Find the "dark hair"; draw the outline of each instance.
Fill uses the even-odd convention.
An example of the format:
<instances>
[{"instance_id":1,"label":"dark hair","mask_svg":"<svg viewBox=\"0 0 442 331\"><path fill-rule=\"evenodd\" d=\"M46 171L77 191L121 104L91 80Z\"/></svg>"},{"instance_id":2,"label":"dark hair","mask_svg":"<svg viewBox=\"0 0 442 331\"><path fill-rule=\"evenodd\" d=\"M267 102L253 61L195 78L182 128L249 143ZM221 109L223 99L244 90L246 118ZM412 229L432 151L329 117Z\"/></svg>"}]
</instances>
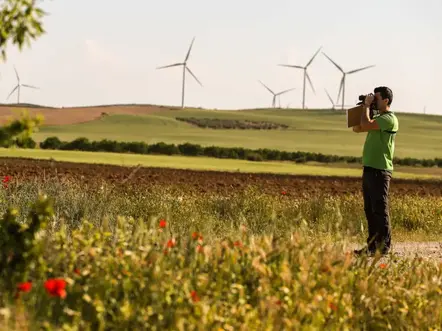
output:
<instances>
[{"instance_id":1,"label":"dark hair","mask_svg":"<svg viewBox=\"0 0 442 331\"><path fill-rule=\"evenodd\" d=\"M385 86L379 86L381 87L377 87L374 89L374 93L375 93L379 92L383 100L387 98L389 99L388 106L390 106L393 100L393 93L391 89Z\"/></svg>"}]
</instances>

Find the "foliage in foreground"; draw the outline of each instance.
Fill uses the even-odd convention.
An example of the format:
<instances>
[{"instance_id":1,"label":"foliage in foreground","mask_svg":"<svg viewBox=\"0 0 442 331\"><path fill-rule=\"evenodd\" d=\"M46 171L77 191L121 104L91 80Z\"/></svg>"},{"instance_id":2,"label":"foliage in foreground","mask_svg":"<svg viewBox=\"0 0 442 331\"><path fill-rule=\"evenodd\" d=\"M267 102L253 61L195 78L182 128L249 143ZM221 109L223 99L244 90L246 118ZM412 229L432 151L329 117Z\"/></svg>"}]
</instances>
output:
<instances>
[{"instance_id":1,"label":"foliage in foreground","mask_svg":"<svg viewBox=\"0 0 442 331\"><path fill-rule=\"evenodd\" d=\"M25 44L30 45L31 40L34 40L41 36L45 33L42 22L42 18L47 14L38 5L35 0L3 0L0 6L0 58L5 61L7 57L6 52L8 42L18 46L19 50L22 50Z\"/></svg>"},{"instance_id":2,"label":"foliage in foreground","mask_svg":"<svg viewBox=\"0 0 442 331\"><path fill-rule=\"evenodd\" d=\"M393 327L398 330L437 328L442 322L442 312L436 308L442 306L442 270L439 264L420 260L382 263L365 259L353 260L343 247L324 245L292 232L290 237L251 236L245 226L237 235L207 244L203 234L196 228L189 228L187 235L178 236L172 231L167 220L157 220L149 224L129 218L120 218L114 227L104 222L99 228L86 221L70 233L64 225L56 232L48 227L35 244L44 246L41 257L28 262L28 277L17 287L6 286L5 278L1 278L1 323L5 326L24 328L28 326L75 326L81 329L159 329L173 328L181 330L222 328L228 330L299 328L304 324L316 328L339 329L384 329ZM48 225L52 208L48 198L42 197L32 207L31 220L40 220L39 226ZM0 224L15 222L17 213L10 209ZM10 273L15 274L15 269L8 269Z\"/></svg>"}]
</instances>

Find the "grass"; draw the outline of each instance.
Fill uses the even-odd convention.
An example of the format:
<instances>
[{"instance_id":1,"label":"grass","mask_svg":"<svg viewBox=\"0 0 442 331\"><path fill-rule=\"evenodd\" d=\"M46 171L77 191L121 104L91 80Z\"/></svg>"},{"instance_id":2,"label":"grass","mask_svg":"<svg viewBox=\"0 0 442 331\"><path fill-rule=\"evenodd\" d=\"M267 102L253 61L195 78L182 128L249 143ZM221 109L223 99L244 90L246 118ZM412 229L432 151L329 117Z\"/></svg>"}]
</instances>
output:
<instances>
[{"instance_id":1,"label":"grass","mask_svg":"<svg viewBox=\"0 0 442 331\"><path fill-rule=\"evenodd\" d=\"M442 324L441 295L442 273L439 262L420 259L354 259L348 253L348 241L362 242L367 234L361 196L346 196L291 199L282 195L266 195L252 189L224 195L184 195L167 187L158 187L150 191L135 187L123 193L108 186L88 187L80 182L55 181L51 182L14 182L0 192L0 211L4 214L0 229L15 222L25 224L25 215L30 214L33 226L20 228L23 235L5 237L5 232L0 231L1 238L0 262L15 261L8 248L17 253L19 240L33 243L31 254L27 264L12 267L8 263L0 272L0 328L11 329L42 328L53 329L157 329L195 330L343 329L436 329ZM442 208L440 199L398 195L390 197L394 241L418 234L429 240L442 236ZM60 292L45 288L45 281L56 278L64 286ZM16 282L32 281L32 290L17 292ZM43 197L37 201L38 191L56 199L52 203ZM37 225L46 225L45 230L34 234L30 231ZM13 205L20 213L6 209Z\"/></svg>"},{"instance_id":2,"label":"grass","mask_svg":"<svg viewBox=\"0 0 442 331\"><path fill-rule=\"evenodd\" d=\"M356 134L346 127L346 114L340 111L318 110L264 110L236 111L192 110L165 110L144 116L124 115L112 115L87 123L73 125L44 127L34 137L40 141L49 136L57 136L63 140L72 140L81 136L94 140L109 139L121 141L143 141L148 143L163 142L177 144L187 142L200 144L205 146L212 145L227 147L266 148L290 151L304 151L351 156L361 156L365 134ZM396 157L432 158L441 156L440 147L442 143L442 116L420 115L398 113L400 128L396 143ZM214 118L273 122L290 125L290 129L282 130L257 131L253 130L225 130L203 129L175 120L176 117Z\"/></svg>"},{"instance_id":3,"label":"grass","mask_svg":"<svg viewBox=\"0 0 442 331\"><path fill-rule=\"evenodd\" d=\"M348 176L361 177L361 172L360 167L345 165L338 166L338 165L327 166L315 164L313 165L303 165L285 162L255 162L243 160L219 159L204 157L193 157L177 156L124 154L97 152L67 151L31 149L0 149L0 157L22 157L40 159L53 159L58 161L107 164L127 166L131 166L140 164L147 167L158 167L203 170L226 171L234 171L260 173L290 174L328 176ZM409 167L400 167L393 175L397 178L411 179L412 178L427 179L442 178L442 171L438 169L415 168Z\"/></svg>"}]
</instances>

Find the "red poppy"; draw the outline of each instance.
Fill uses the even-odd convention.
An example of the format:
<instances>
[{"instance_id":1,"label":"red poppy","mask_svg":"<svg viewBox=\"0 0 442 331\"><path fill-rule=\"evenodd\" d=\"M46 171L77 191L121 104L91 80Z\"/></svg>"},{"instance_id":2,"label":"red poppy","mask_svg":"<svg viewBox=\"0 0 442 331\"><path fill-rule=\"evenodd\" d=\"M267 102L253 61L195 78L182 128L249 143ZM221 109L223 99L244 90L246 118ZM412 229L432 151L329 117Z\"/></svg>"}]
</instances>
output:
<instances>
[{"instance_id":1,"label":"red poppy","mask_svg":"<svg viewBox=\"0 0 442 331\"><path fill-rule=\"evenodd\" d=\"M282 191L281 193L282 195L286 195L288 193L286 191Z\"/></svg>"},{"instance_id":2,"label":"red poppy","mask_svg":"<svg viewBox=\"0 0 442 331\"><path fill-rule=\"evenodd\" d=\"M382 263L378 266L382 269L385 269L387 266L387 264L383 263Z\"/></svg>"},{"instance_id":3,"label":"red poppy","mask_svg":"<svg viewBox=\"0 0 442 331\"><path fill-rule=\"evenodd\" d=\"M241 245L243 244L239 241L235 241L237 242L234 242L234 246L239 247L243 246Z\"/></svg>"},{"instance_id":4,"label":"red poppy","mask_svg":"<svg viewBox=\"0 0 442 331\"><path fill-rule=\"evenodd\" d=\"M161 228L165 228L167 224L167 222L163 219L161 219L159 223L159 227Z\"/></svg>"},{"instance_id":5,"label":"red poppy","mask_svg":"<svg viewBox=\"0 0 442 331\"><path fill-rule=\"evenodd\" d=\"M176 244L175 239L170 239L169 241L168 239L167 246L169 248L171 248L175 246Z\"/></svg>"},{"instance_id":6,"label":"red poppy","mask_svg":"<svg viewBox=\"0 0 442 331\"><path fill-rule=\"evenodd\" d=\"M24 283L19 283L17 286L18 291L21 292L28 292L30 291L32 287L32 283L30 282L22 282Z\"/></svg>"},{"instance_id":7,"label":"red poppy","mask_svg":"<svg viewBox=\"0 0 442 331\"><path fill-rule=\"evenodd\" d=\"M333 310L333 311L337 311L338 309L338 308L335 304L331 303L329 303L329 308Z\"/></svg>"},{"instance_id":8,"label":"red poppy","mask_svg":"<svg viewBox=\"0 0 442 331\"><path fill-rule=\"evenodd\" d=\"M193 302L199 302L200 300L200 299L196 291L194 290L192 290L191 293L191 297Z\"/></svg>"},{"instance_id":9,"label":"red poppy","mask_svg":"<svg viewBox=\"0 0 442 331\"><path fill-rule=\"evenodd\" d=\"M11 177L9 176L4 176L3 180L2 181L4 188L7 188L8 186L9 181L10 183Z\"/></svg>"},{"instance_id":10,"label":"red poppy","mask_svg":"<svg viewBox=\"0 0 442 331\"><path fill-rule=\"evenodd\" d=\"M65 298L66 296L66 291L65 289L66 285L66 281L62 279L48 279L44 284L45 287L48 293L52 296L60 297L61 298Z\"/></svg>"},{"instance_id":11,"label":"red poppy","mask_svg":"<svg viewBox=\"0 0 442 331\"><path fill-rule=\"evenodd\" d=\"M198 240L202 241L203 239L203 238L202 234L199 234L198 232L194 232L192 233L192 237L194 240Z\"/></svg>"}]
</instances>

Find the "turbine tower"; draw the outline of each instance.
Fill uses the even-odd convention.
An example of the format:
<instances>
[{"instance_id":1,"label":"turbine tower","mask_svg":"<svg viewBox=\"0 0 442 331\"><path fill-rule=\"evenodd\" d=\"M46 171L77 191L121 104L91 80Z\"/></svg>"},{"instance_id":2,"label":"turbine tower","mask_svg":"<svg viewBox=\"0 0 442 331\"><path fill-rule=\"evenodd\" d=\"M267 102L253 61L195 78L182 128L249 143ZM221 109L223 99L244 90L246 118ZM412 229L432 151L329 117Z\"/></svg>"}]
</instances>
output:
<instances>
[{"instance_id":1,"label":"turbine tower","mask_svg":"<svg viewBox=\"0 0 442 331\"><path fill-rule=\"evenodd\" d=\"M316 94L316 93L309 75L308 74L307 70L308 66L312 63L314 59L322 48L322 45L313 56L308 63L304 67L297 65L288 65L280 64L279 66L287 67L292 68L302 69L304 70L303 87L303 92L302 109L305 109L305 103L306 85L306 80L308 80L311 87L314 93Z\"/></svg>"},{"instance_id":2,"label":"turbine tower","mask_svg":"<svg viewBox=\"0 0 442 331\"><path fill-rule=\"evenodd\" d=\"M272 103L272 107L275 108L276 108L276 99L278 96L279 102L279 106L281 109L280 102L280 95L284 94L290 91L294 90L294 88L288 89L277 93L273 92L270 88L263 83L264 82L259 81L273 96Z\"/></svg>"},{"instance_id":3,"label":"turbine tower","mask_svg":"<svg viewBox=\"0 0 442 331\"><path fill-rule=\"evenodd\" d=\"M20 80L20 78L16 69L14 65L14 69L16 76L17 80L17 84L8 96L7 99L8 100L11 95L17 90L17 104L20 104L20 95L21 87L31 88L33 89L37 89L39 88L31 85L23 84L22 84Z\"/></svg>"},{"instance_id":4,"label":"turbine tower","mask_svg":"<svg viewBox=\"0 0 442 331\"><path fill-rule=\"evenodd\" d=\"M338 103L341 92L342 90L342 110L344 110L345 94L345 90L346 76L375 66L376 65L371 65L364 67L356 69L346 72L335 62L328 56L323 52L322 52L327 58L329 60L340 70L343 75L340 84L340 86L337 101Z\"/></svg>"},{"instance_id":5,"label":"turbine tower","mask_svg":"<svg viewBox=\"0 0 442 331\"><path fill-rule=\"evenodd\" d=\"M191 43L184 61L183 63L177 63L169 65L158 67L155 69L161 69L179 66L183 66L183 70L182 89L182 101L181 108L184 108L185 90L186 71L188 71L198 83L202 86L201 82L198 79L189 68L187 65L187 62L189 58L190 54L195 38L194 36Z\"/></svg>"}]
</instances>

